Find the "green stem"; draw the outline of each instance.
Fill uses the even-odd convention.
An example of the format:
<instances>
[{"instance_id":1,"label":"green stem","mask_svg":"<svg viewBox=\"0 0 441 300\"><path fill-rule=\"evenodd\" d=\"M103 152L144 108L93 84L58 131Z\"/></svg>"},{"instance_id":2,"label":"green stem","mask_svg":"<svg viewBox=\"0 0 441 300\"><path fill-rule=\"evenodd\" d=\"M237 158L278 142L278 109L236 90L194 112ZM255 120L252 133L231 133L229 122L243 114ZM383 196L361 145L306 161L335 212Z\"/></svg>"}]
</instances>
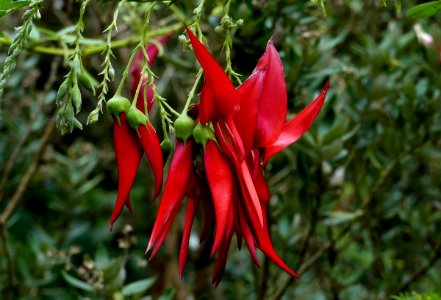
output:
<instances>
[{"instance_id":1,"label":"green stem","mask_svg":"<svg viewBox=\"0 0 441 300\"><path fill-rule=\"evenodd\" d=\"M199 84L200 79L201 81L202 75L203 73L202 68L200 68L196 77L195 83L194 84L191 90L188 95L186 102L186 103L181 114L184 115L186 115L188 111L188 109L192 99L193 99L196 89Z\"/></svg>"},{"instance_id":2,"label":"green stem","mask_svg":"<svg viewBox=\"0 0 441 300\"><path fill-rule=\"evenodd\" d=\"M46 54L62 56L69 55L69 56L75 54L75 49L66 49L57 47L41 46L34 46L30 45L23 48L31 52ZM181 22L175 24L167 26L154 30L149 31L145 37L150 38L167 35L180 30L183 26ZM117 49L121 48L130 47L139 43L139 36L134 36L127 39L124 39L112 42L111 49ZM86 46L82 50L82 55L83 57L102 53L106 49L107 45L105 42L101 45ZM0 45L10 46L13 41L6 37L0 37Z\"/></svg>"},{"instance_id":3,"label":"green stem","mask_svg":"<svg viewBox=\"0 0 441 300\"><path fill-rule=\"evenodd\" d=\"M127 78L131 64L136 55L137 51L140 46L140 44L138 44L132 52L127 65L123 73L121 80L119 84L116 92L115 95L121 95L121 94L125 81ZM136 106L136 103L135 104Z\"/></svg>"}]
</instances>

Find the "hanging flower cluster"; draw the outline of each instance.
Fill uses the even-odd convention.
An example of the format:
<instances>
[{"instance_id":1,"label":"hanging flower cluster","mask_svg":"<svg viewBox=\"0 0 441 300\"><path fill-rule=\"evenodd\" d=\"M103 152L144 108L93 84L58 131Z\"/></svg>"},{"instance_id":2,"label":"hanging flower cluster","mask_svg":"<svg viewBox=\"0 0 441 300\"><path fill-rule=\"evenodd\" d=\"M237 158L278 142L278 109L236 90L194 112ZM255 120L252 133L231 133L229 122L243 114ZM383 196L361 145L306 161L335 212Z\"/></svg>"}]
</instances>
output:
<instances>
[{"instance_id":1,"label":"hanging flower cluster","mask_svg":"<svg viewBox=\"0 0 441 300\"><path fill-rule=\"evenodd\" d=\"M200 240L211 243L211 256L218 254L212 281L216 286L220 281L224 272L233 233L236 234L239 249L244 241L255 264L259 266L256 250L258 248L282 269L297 279L297 274L289 268L277 254L270 239L267 220L267 208L270 195L264 175L264 166L272 156L297 140L309 129L324 103L329 84L327 83L319 96L301 112L287 123L287 96L282 63L271 40L253 72L245 82L236 88L222 69L195 35L187 28L188 34L196 56L203 70L205 79L200 96L200 101L191 108L189 112L185 110L175 122L176 145L149 243L146 252L151 251L150 259L154 258L164 240L183 201L187 197L186 215L179 260L179 272L182 277L187 257L190 233L198 206L203 206L204 222ZM133 107L128 101L123 105L114 105L109 101L108 106L115 116L114 129L115 148L119 173L118 197L111 218L111 225L116 220L125 204L131 210L129 194L143 151L146 153L155 176L154 199L158 196L162 187L163 163L159 141L153 128L148 121L143 107ZM152 98L151 92L147 92L148 99Z\"/></svg>"}]
</instances>

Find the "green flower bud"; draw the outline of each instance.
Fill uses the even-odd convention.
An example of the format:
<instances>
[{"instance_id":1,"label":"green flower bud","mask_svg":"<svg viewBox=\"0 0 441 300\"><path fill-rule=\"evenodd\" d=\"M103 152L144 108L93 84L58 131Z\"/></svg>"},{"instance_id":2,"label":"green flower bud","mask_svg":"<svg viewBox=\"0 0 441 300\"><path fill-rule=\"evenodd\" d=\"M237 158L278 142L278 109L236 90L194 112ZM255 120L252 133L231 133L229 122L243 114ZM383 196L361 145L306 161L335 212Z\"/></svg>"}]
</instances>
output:
<instances>
[{"instance_id":1,"label":"green flower bud","mask_svg":"<svg viewBox=\"0 0 441 300\"><path fill-rule=\"evenodd\" d=\"M81 102L82 102L80 89L79 89L78 85L74 85L72 89L70 91L70 97L71 95L73 105L75 109L75 113L78 114L81 108Z\"/></svg>"},{"instance_id":2,"label":"green flower bud","mask_svg":"<svg viewBox=\"0 0 441 300\"><path fill-rule=\"evenodd\" d=\"M172 145L172 144L169 138L167 138L163 140L160 145L162 150L162 151L167 153L171 151Z\"/></svg>"},{"instance_id":3,"label":"green flower bud","mask_svg":"<svg viewBox=\"0 0 441 300\"><path fill-rule=\"evenodd\" d=\"M185 143L190 136L192 136L193 130L195 126L195 121L190 117L186 114L182 114L175 120L174 124L175 132L176 137L182 139Z\"/></svg>"},{"instance_id":4,"label":"green flower bud","mask_svg":"<svg viewBox=\"0 0 441 300\"><path fill-rule=\"evenodd\" d=\"M108 71L109 77L111 81L114 81L115 77L115 71L113 67L111 66L110 66Z\"/></svg>"},{"instance_id":5,"label":"green flower bud","mask_svg":"<svg viewBox=\"0 0 441 300\"><path fill-rule=\"evenodd\" d=\"M204 149L206 144L209 140L211 140L215 141L215 134L213 130L208 126L204 126L199 123L195 126L195 127L193 131L193 136L196 142L203 145Z\"/></svg>"},{"instance_id":6,"label":"green flower bud","mask_svg":"<svg viewBox=\"0 0 441 300\"><path fill-rule=\"evenodd\" d=\"M56 105L60 105L61 100L66 93L68 85L68 81L66 79L60 86L58 91L57 94L55 102L56 102Z\"/></svg>"},{"instance_id":7,"label":"green flower bud","mask_svg":"<svg viewBox=\"0 0 441 300\"><path fill-rule=\"evenodd\" d=\"M127 112L131 106L131 105L130 101L126 98L121 96L122 95L115 94L111 99L107 101L106 107L109 113L115 117L119 125L120 121L119 117L120 113L125 112Z\"/></svg>"},{"instance_id":8,"label":"green flower bud","mask_svg":"<svg viewBox=\"0 0 441 300\"><path fill-rule=\"evenodd\" d=\"M136 130L138 130L138 127L141 125L145 126L148 120L145 114L135 107L133 106L131 106L126 114L127 120L129 124L129 126L135 129Z\"/></svg>"}]
</instances>

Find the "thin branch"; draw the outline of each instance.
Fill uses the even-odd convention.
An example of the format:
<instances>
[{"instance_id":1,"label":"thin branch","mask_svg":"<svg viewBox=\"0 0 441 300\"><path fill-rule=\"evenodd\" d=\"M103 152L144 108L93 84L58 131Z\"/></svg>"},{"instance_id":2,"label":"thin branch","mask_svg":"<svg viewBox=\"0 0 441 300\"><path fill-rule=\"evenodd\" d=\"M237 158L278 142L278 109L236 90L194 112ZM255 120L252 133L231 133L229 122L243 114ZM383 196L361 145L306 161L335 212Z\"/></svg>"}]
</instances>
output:
<instances>
[{"instance_id":1,"label":"thin branch","mask_svg":"<svg viewBox=\"0 0 441 300\"><path fill-rule=\"evenodd\" d=\"M49 122L44 132L40 146L36 154L33 162L28 168L25 174L22 178L10 201L0 216L0 225L2 246L5 258L7 262L8 286L8 294L13 294L14 283L14 270L13 261L8 249L8 246L5 231L5 227L6 223L13 213L17 207L21 199L24 192L28 186L33 176L37 170L39 162L42 156L50 138L55 127L55 121L56 113L54 113Z\"/></svg>"},{"instance_id":2,"label":"thin branch","mask_svg":"<svg viewBox=\"0 0 441 300\"><path fill-rule=\"evenodd\" d=\"M12 259L9 250L7 242L6 233L5 227L2 225L0 225L0 239L2 248L3 256L6 260L7 266L7 285L6 290L9 291L13 291L14 289L15 284L16 280L15 279L15 274ZM11 298L12 294L13 293L7 293Z\"/></svg>"},{"instance_id":3,"label":"thin branch","mask_svg":"<svg viewBox=\"0 0 441 300\"><path fill-rule=\"evenodd\" d=\"M4 225L10 217L17 207L21 199L23 194L31 180L36 171L37 171L39 162L45 150L52 133L55 127L55 121L56 113L54 113L49 121L47 126L42 137L41 143L39 148L36 154L33 162L28 168L25 174L22 178L10 201L0 216L0 226L4 226Z\"/></svg>"},{"instance_id":4,"label":"thin branch","mask_svg":"<svg viewBox=\"0 0 441 300\"><path fill-rule=\"evenodd\" d=\"M408 280L404 282L399 286L389 293L389 296L396 295L402 291L408 289L411 284L415 282L429 271L441 257L441 243L439 243L436 247L434 251L434 253L426 265L423 266L410 276ZM391 297L386 297L389 298Z\"/></svg>"},{"instance_id":5,"label":"thin branch","mask_svg":"<svg viewBox=\"0 0 441 300\"><path fill-rule=\"evenodd\" d=\"M76 51L73 49L67 49L55 47L51 47L39 46L30 46L24 47L24 49L31 52L63 56L67 55L71 55ZM156 37L163 36L179 31L183 27L182 23L178 23L171 25L162 27L148 32L147 37L148 39ZM118 40L113 42L111 49L115 49L134 46L139 43L140 37L138 36L134 36L127 39ZM82 49L82 57L86 56L98 54L102 53L106 49L107 45L104 41L103 44L99 45L87 46ZM6 45L8 46L12 44L12 40L8 38L4 37L0 37L0 45Z\"/></svg>"},{"instance_id":6,"label":"thin branch","mask_svg":"<svg viewBox=\"0 0 441 300\"><path fill-rule=\"evenodd\" d=\"M3 195L5 194L6 186L7 181L20 154L24 146L28 140L32 132L33 128L38 116L41 112L41 108L44 103L44 97L42 96L37 100L38 105L31 117L29 124L24 134L16 145L12 153L8 159L2 177L0 181L0 203L3 199ZM48 78L44 87L42 95L46 95L52 87L57 79L57 71L60 63L61 57L56 57L53 61L51 65L51 70Z\"/></svg>"},{"instance_id":7,"label":"thin branch","mask_svg":"<svg viewBox=\"0 0 441 300\"><path fill-rule=\"evenodd\" d=\"M306 272L325 255L328 251L334 247L336 243L348 233L353 225L358 221L358 217L345 224L339 234L334 238L329 241L312 256L300 266L297 272L299 275L303 275ZM390 162L382 171L378 179L368 194L364 198L361 205L360 209L364 209L372 200L375 194L382 185L391 172L397 164L407 154L403 153ZM290 276L285 282L286 283L280 285L280 287L274 294L271 298L273 300L280 300L287 288L294 282L294 278Z\"/></svg>"}]
</instances>

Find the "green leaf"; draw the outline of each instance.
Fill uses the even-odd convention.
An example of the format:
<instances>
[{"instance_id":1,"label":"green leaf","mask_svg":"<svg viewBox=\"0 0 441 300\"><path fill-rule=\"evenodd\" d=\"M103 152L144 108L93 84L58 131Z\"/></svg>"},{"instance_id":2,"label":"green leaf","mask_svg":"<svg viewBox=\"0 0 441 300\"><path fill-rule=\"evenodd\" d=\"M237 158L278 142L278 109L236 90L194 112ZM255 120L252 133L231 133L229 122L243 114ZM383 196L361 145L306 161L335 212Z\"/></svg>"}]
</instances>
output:
<instances>
[{"instance_id":1,"label":"green leaf","mask_svg":"<svg viewBox=\"0 0 441 300\"><path fill-rule=\"evenodd\" d=\"M175 289L171 288L167 289L158 299L159 300L172 300L174 296L175 292Z\"/></svg>"},{"instance_id":2,"label":"green leaf","mask_svg":"<svg viewBox=\"0 0 441 300\"><path fill-rule=\"evenodd\" d=\"M156 279L156 277L152 277L154 278L149 278L144 280L140 280L129 284L125 286L122 290L122 295L126 297L144 293L147 290L155 283Z\"/></svg>"},{"instance_id":3,"label":"green leaf","mask_svg":"<svg viewBox=\"0 0 441 300\"><path fill-rule=\"evenodd\" d=\"M75 277L70 275L64 271L61 271L62 276L66 281L68 283L72 286L85 291L89 292L93 292L94 290L93 286Z\"/></svg>"},{"instance_id":4,"label":"green leaf","mask_svg":"<svg viewBox=\"0 0 441 300\"><path fill-rule=\"evenodd\" d=\"M0 17L1 17L18 9L29 4L32 1L26 0L20 0L12 2L12 0L0 0Z\"/></svg>"},{"instance_id":5,"label":"green leaf","mask_svg":"<svg viewBox=\"0 0 441 300\"><path fill-rule=\"evenodd\" d=\"M433 1L425 3L415 6L408 10L407 14L407 17L414 19L427 18L436 14L441 10L441 1Z\"/></svg>"},{"instance_id":6,"label":"green leaf","mask_svg":"<svg viewBox=\"0 0 441 300\"><path fill-rule=\"evenodd\" d=\"M358 210L354 212L344 212L340 211L336 212L330 212L326 213L327 217L323 222L323 225L327 226L331 226L346 223L363 215L363 211L359 210Z\"/></svg>"}]
</instances>

